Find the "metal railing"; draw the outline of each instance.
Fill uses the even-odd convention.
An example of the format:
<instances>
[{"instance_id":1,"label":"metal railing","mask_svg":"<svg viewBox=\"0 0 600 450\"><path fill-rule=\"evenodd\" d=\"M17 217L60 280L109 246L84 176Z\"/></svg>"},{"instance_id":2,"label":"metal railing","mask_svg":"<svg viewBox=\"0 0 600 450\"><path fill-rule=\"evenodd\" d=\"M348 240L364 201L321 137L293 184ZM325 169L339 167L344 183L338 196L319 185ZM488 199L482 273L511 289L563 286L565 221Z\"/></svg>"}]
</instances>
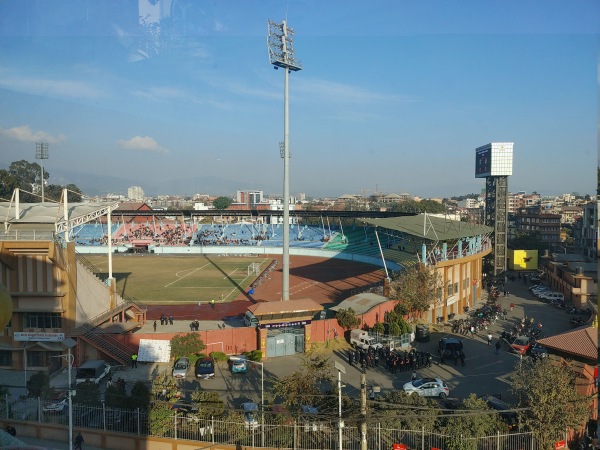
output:
<instances>
[{"instance_id":1,"label":"metal railing","mask_svg":"<svg viewBox=\"0 0 600 450\"><path fill-rule=\"evenodd\" d=\"M142 436L168 437L183 440L209 442L213 444L230 444L251 447L306 450L329 449L335 450L339 448L339 432L337 421L322 420L317 417L284 417L280 414L271 414L265 417L265 424L261 425L259 420L245 416L239 411L230 411L228 420L212 417L204 417L174 411L168 421L160 421L161 427L151 426L149 412L139 409L127 409L109 408L103 404L96 406L87 406L75 404L73 408L73 420L76 427L134 434ZM376 421L367 420L367 449L388 450L394 443L403 444L414 450L428 450L432 448L449 448L459 438L464 449L507 450L538 450L537 442L532 432L499 433L482 437L473 437L465 435L451 436L423 428L419 430L406 430L389 428ZM51 401L40 399L12 399L8 394L0 405L0 414L6 419L67 425L68 419L68 405L59 410L47 411ZM342 431L343 450L361 450L361 427L345 426Z\"/></svg>"}]
</instances>

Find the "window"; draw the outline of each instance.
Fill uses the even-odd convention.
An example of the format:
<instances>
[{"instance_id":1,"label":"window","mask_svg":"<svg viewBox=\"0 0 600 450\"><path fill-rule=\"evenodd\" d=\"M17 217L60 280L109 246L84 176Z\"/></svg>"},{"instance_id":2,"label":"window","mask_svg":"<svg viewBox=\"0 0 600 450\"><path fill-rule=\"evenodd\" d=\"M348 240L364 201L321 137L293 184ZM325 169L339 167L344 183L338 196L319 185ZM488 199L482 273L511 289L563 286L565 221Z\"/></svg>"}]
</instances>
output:
<instances>
[{"instance_id":1,"label":"window","mask_svg":"<svg viewBox=\"0 0 600 450\"><path fill-rule=\"evenodd\" d=\"M46 352L40 351L28 351L27 354L27 366L30 367L43 367L45 366L44 361L44 353Z\"/></svg>"},{"instance_id":2,"label":"window","mask_svg":"<svg viewBox=\"0 0 600 450\"><path fill-rule=\"evenodd\" d=\"M12 366L12 351L0 351L0 366Z\"/></svg>"},{"instance_id":3,"label":"window","mask_svg":"<svg viewBox=\"0 0 600 450\"><path fill-rule=\"evenodd\" d=\"M457 294L458 292L458 282L455 282L454 285L454 294Z\"/></svg>"},{"instance_id":4,"label":"window","mask_svg":"<svg viewBox=\"0 0 600 450\"><path fill-rule=\"evenodd\" d=\"M447 287L447 294L448 296L452 296L453 294L452 284L450 282Z\"/></svg>"},{"instance_id":5,"label":"window","mask_svg":"<svg viewBox=\"0 0 600 450\"><path fill-rule=\"evenodd\" d=\"M54 313L38 312L36 313L26 313L24 316L24 328L62 328L61 319L61 313Z\"/></svg>"}]
</instances>

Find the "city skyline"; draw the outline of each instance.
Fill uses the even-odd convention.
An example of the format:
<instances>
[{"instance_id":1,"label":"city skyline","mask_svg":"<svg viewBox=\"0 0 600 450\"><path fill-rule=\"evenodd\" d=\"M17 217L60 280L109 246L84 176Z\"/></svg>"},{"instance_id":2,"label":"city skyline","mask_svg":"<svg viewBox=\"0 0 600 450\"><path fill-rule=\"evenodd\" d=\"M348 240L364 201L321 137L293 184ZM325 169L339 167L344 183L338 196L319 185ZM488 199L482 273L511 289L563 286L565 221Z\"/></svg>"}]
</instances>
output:
<instances>
[{"instance_id":1,"label":"city skyline","mask_svg":"<svg viewBox=\"0 0 600 450\"><path fill-rule=\"evenodd\" d=\"M6 1L0 4L0 102L1 169L18 160L35 161L35 142L48 141L50 157L43 162L53 184L76 184L86 193L126 192L129 186L140 185L148 195L211 193L231 196L237 189L254 188L270 193L282 192L282 165L278 143L283 140L283 79L281 71L273 71L267 59L267 20L285 20L295 31L295 50L304 70L290 75L290 191L318 197L378 191L386 193L406 192L421 197L447 197L481 192L485 183L475 178L475 148L490 142L514 141L514 167L508 190L554 195L571 192L594 193L598 157L598 2L582 1L575 6L557 1L543 3L514 1L445 3L379 2L376 8L364 2L241 2L235 7L205 2L162 1L122 3L117 9L98 1L78 4L61 0L45 2Z\"/></svg>"}]
</instances>

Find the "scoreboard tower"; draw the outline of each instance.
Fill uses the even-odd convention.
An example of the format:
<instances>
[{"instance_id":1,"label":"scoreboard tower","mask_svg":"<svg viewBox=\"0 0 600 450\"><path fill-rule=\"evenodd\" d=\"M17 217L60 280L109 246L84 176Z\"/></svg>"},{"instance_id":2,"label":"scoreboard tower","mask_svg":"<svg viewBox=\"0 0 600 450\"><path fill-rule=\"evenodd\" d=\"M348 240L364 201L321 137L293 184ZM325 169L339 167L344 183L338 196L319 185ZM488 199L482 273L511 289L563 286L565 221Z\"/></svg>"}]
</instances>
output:
<instances>
[{"instance_id":1,"label":"scoreboard tower","mask_svg":"<svg viewBox=\"0 0 600 450\"><path fill-rule=\"evenodd\" d=\"M507 259L508 194L508 176L512 175L513 159L513 142L488 143L487 144L476 149L475 178L486 178L485 211L484 224L494 228L493 245L493 252L494 256L493 265L494 276L506 271Z\"/></svg>"}]
</instances>

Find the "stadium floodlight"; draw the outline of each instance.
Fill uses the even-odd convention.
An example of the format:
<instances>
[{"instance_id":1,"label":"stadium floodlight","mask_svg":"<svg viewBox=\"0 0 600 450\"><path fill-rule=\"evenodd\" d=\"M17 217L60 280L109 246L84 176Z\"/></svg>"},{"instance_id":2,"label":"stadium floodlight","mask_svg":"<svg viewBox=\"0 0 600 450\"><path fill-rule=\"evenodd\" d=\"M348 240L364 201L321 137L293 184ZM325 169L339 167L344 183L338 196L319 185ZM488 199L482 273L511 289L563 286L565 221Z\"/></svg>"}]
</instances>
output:
<instances>
[{"instance_id":1,"label":"stadium floodlight","mask_svg":"<svg viewBox=\"0 0 600 450\"><path fill-rule=\"evenodd\" d=\"M301 63L295 57L293 43L294 32L292 28L288 28L285 19L282 23L278 23L268 20L268 38L267 40L270 64L276 69L280 68L284 68L284 136L283 147L284 173L283 212L283 232L282 279L282 301L289 301L289 202L290 198L289 191L289 161L290 157L289 146L289 107L288 94L289 72L302 70Z\"/></svg>"},{"instance_id":2,"label":"stadium floodlight","mask_svg":"<svg viewBox=\"0 0 600 450\"><path fill-rule=\"evenodd\" d=\"M41 187L41 200L44 204L44 175L43 160L49 158L48 147L48 142L37 142L36 145L36 159L40 159L41 173L41 181L40 179Z\"/></svg>"}]
</instances>

